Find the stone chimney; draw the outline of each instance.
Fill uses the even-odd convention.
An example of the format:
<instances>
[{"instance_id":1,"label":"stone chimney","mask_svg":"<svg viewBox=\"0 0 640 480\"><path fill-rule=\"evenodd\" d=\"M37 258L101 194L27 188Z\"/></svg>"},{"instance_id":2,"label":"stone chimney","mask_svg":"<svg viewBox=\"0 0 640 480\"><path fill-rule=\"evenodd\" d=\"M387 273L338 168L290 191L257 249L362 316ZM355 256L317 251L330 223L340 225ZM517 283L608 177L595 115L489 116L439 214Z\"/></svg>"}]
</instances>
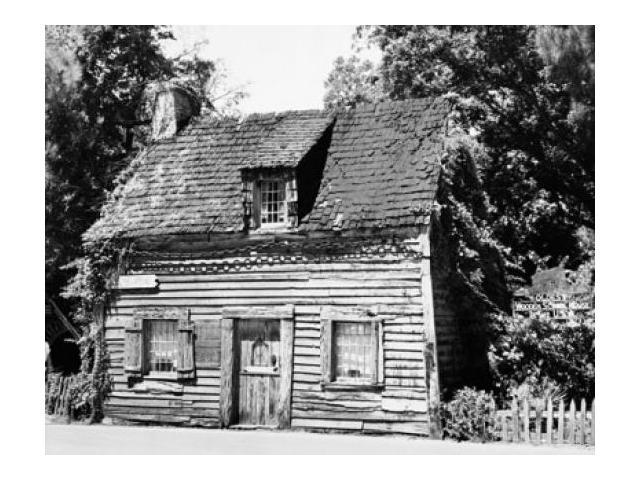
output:
<instances>
[{"instance_id":1,"label":"stone chimney","mask_svg":"<svg viewBox=\"0 0 640 480\"><path fill-rule=\"evenodd\" d=\"M190 88L180 85L174 81L167 81L153 84L150 91L152 103L152 137L153 141L169 138L173 136L188 123L190 119L200 113L200 103L195 93Z\"/></svg>"}]
</instances>

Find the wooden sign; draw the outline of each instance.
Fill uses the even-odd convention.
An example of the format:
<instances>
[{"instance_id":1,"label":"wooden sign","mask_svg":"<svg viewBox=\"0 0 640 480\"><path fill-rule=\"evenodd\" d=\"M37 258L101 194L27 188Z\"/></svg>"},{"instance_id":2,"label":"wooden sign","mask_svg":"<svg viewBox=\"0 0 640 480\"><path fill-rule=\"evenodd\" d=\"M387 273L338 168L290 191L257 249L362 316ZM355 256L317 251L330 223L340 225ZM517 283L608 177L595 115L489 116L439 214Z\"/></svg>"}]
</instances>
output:
<instances>
[{"instance_id":1,"label":"wooden sign","mask_svg":"<svg viewBox=\"0 0 640 480\"><path fill-rule=\"evenodd\" d=\"M120 290L147 289L156 289L158 285L158 281L155 274L150 274L148 275L121 275L118 279L118 284L116 288Z\"/></svg>"},{"instance_id":2,"label":"wooden sign","mask_svg":"<svg viewBox=\"0 0 640 480\"><path fill-rule=\"evenodd\" d=\"M568 318L588 311L594 308L593 294L589 293L585 293L569 294L564 293L547 295L539 294L528 296L521 296L513 300L512 308L514 314L527 317L554 318Z\"/></svg>"}]
</instances>

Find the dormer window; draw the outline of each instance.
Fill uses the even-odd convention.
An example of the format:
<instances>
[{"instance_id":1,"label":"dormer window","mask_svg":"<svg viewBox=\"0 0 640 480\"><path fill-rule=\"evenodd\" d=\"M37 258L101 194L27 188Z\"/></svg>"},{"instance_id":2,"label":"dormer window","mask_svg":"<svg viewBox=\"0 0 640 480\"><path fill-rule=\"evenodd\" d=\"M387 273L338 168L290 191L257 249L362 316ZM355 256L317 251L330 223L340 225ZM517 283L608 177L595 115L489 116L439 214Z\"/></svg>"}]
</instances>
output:
<instances>
[{"instance_id":1,"label":"dormer window","mask_svg":"<svg viewBox=\"0 0 640 480\"><path fill-rule=\"evenodd\" d=\"M243 185L243 199L245 228L249 231L263 232L287 230L296 227L298 222L297 193L295 170L291 168L253 168L242 171Z\"/></svg>"}]
</instances>

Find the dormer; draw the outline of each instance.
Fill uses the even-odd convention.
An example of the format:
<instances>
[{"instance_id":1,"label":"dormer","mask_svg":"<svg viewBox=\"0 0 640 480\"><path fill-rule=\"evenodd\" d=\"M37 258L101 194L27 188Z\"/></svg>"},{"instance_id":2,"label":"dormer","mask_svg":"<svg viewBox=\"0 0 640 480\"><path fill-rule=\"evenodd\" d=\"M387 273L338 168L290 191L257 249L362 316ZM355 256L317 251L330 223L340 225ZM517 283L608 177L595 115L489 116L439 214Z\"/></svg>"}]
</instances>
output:
<instances>
[{"instance_id":1,"label":"dormer","mask_svg":"<svg viewBox=\"0 0 640 480\"><path fill-rule=\"evenodd\" d=\"M282 115L273 130L263 137L260 144L252 150L241 168L243 217L244 221L244 230L249 233L272 233L296 231L301 219L308 214L314 203L319 189L331 136L333 119L325 117L312 117L313 123L305 116L291 112Z\"/></svg>"}]
</instances>

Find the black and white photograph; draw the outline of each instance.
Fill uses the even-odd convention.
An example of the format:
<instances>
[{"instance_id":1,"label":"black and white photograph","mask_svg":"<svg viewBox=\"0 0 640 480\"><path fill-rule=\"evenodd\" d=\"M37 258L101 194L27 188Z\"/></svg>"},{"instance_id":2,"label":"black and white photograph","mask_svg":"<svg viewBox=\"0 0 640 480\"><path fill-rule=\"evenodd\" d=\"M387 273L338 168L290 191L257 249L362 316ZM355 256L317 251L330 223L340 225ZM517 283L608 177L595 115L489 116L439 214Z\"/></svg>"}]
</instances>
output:
<instances>
[{"instance_id":1,"label":"black and white photograph","mask_svg":"<svg viewBox=\"0 0 640 480\"><path fill-rule=\"evenodd\" d=\"M323 26L45 25L45 299L45 448L47 454L594 454L596 438L595 361L595 25L371 25Z\"/></svg>"}]
</instances>

